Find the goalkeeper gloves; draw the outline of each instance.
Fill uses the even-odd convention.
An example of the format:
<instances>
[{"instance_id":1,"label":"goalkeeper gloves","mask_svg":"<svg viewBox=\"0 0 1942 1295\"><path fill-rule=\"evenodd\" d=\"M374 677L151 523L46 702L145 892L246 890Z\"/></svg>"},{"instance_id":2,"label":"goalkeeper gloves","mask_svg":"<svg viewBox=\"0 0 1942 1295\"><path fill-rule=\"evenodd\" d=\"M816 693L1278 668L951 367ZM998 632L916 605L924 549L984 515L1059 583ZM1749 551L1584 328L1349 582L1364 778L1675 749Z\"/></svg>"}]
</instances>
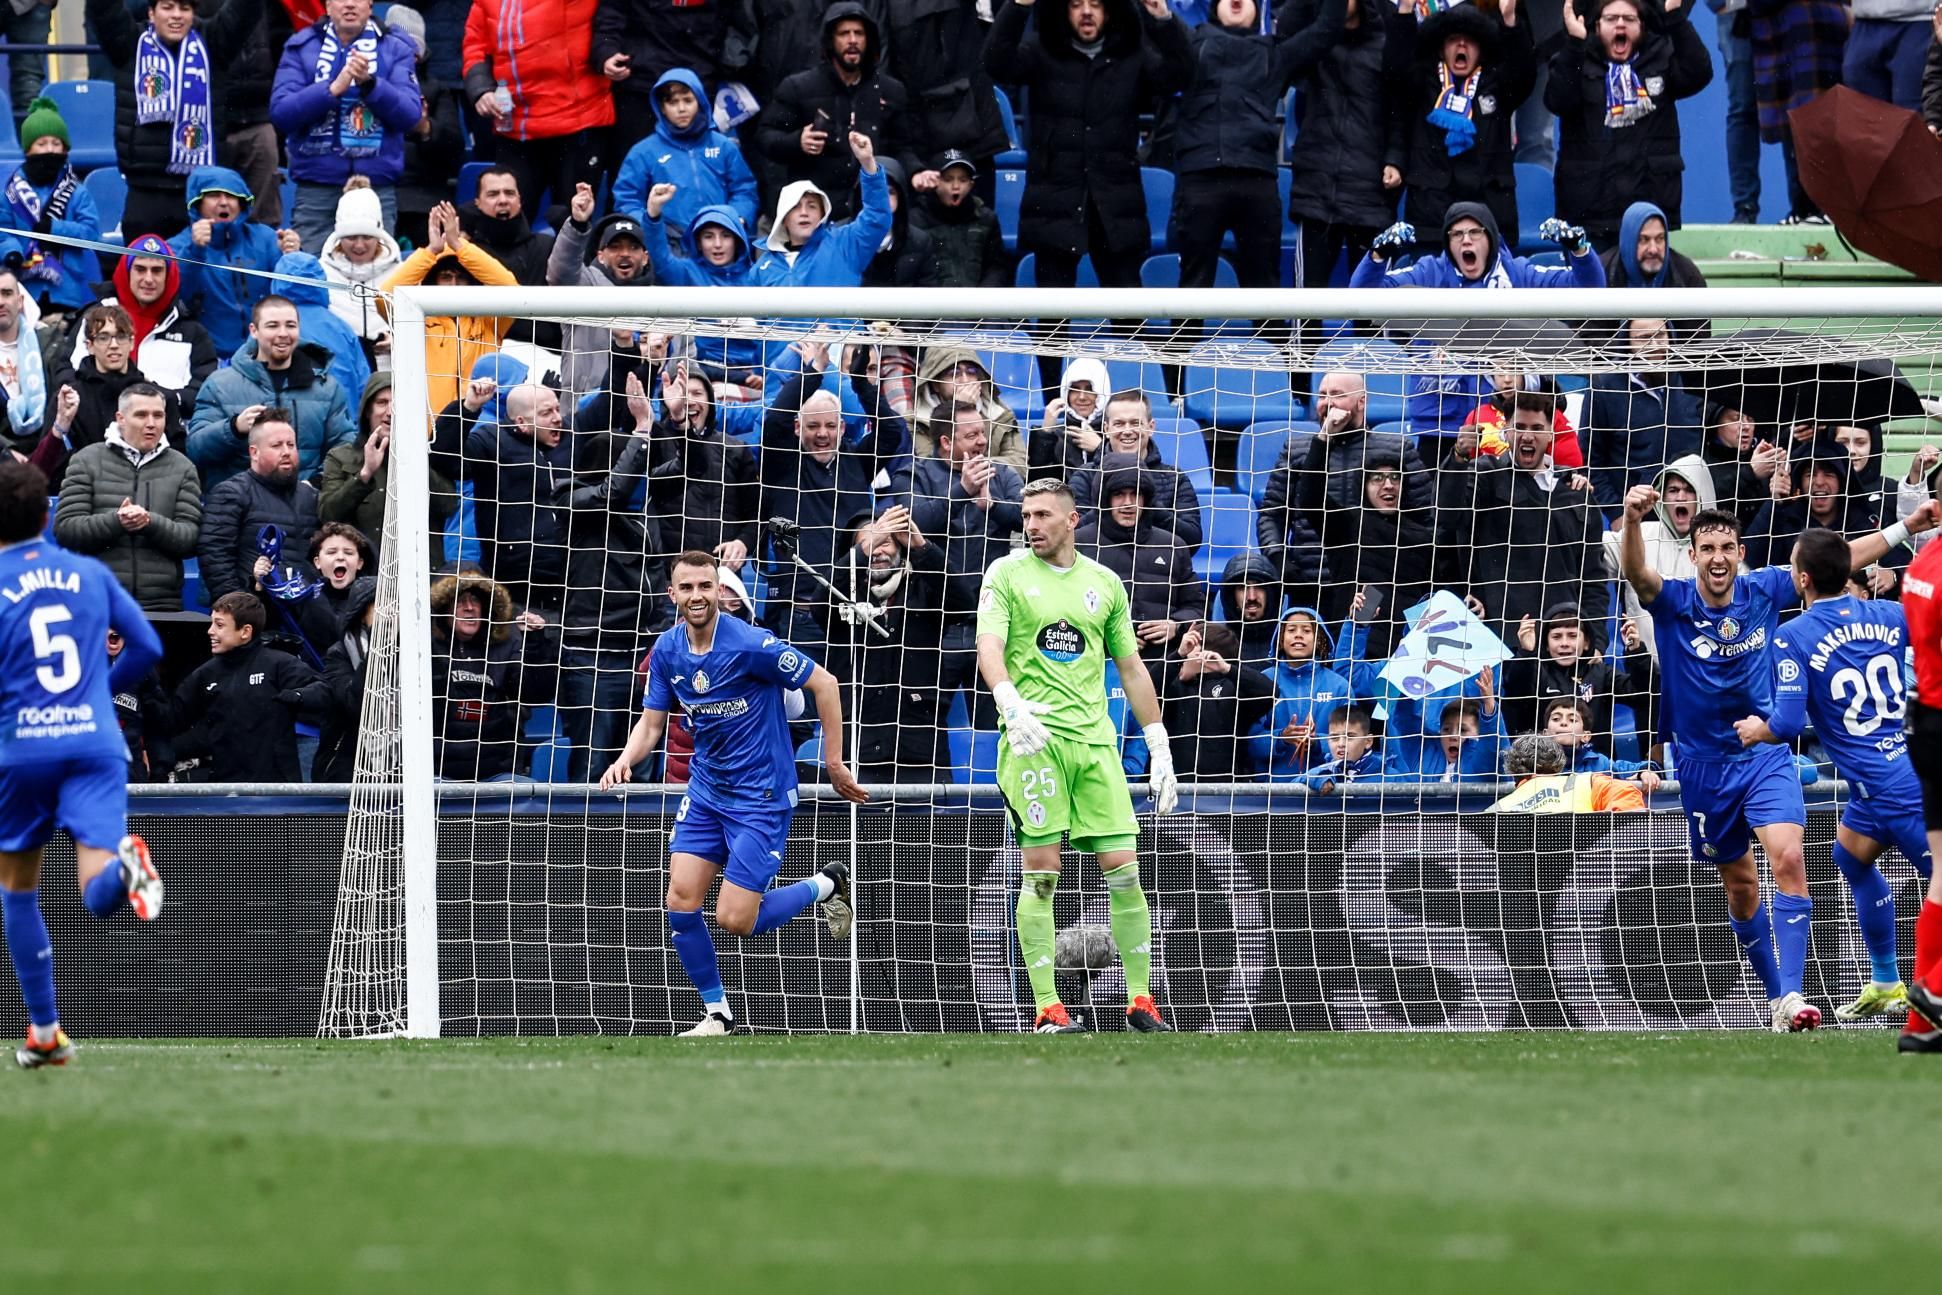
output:
<instances>
[{"instance_id":1,"label":"goalkeeper gloves","mask_svg":"<svg viewBox=\"0 0 1942 1295\"><path fill-rule=\"evenodd\" d=\"M1371 242L1371 249L1379 261L1387 262L1414 245L1416 236L1413 226L1409 222L1397 221L1380 234Z\"/></svg>"},{"instance_id":2,"label":"goalkeeper gloves","mask_svg":"<svg viewBox=\"0 0 1942 1295\"><path fill-rule=\"evenodd\" d=\"M1007 740L1014 754L1022 758L1034 755L1048 746L1050 734L1038 717L1049 712L1051 707L1043 703L1028 701L1021 696L1014 684L1007 680L993 688L993 698L999 710Z\"/></svg>"},{"instance_id":3,"label":"goalkeeper gloves","mask_svg":"<svg viewBox=\"0 0 1942 1295\"><path fill-rule=\"evenodd\" d=\"M1163 724L1158 722L1144 726L1143 731L1149 754L1149 776L1156 812L1164 814L1172 812L1178 805L1178 790L1168 734Z\"/></svg>"},{"instance_id":4,"label":"goalkeeper gloves","mask_svg":"<svg viewBox=\"0 0 1942 1295\"><path fill-rule=\"evenodd\" d=\"M1554 216L1542 222L1538 232L1541 239L1558 243L1565 252L1573 256L1583 254L1589 248L1584 229Z\"/></svg>"}]
</instances>

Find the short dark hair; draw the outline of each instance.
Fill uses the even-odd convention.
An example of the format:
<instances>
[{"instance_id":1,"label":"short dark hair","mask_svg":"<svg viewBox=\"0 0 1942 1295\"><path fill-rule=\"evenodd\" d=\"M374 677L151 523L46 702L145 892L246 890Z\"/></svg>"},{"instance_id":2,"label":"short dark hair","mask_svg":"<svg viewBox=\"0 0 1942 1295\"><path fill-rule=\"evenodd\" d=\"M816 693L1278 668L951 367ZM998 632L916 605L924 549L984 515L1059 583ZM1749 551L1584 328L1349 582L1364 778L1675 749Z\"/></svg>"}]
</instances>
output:
<instances>
[{"instance_id":1,"label":"short dark hair","mask_svg":"<svg viewBox=\"0 0 1942 1295\"><path fill-rule=\"evenodd\" d=\"M86 310L82 317L82 332L85 339L92 340L104 325L111 323L117 326L121 333L133 343L133 323L125 309L115 302L100 302Z\"/></svg>"},{"instance_id":2,"label":"short dark hair","mask_svg":"<svg viewBox=\"0 0 1942 1295\"><path fill-rule=\"evenodd\" d=\"M261 636L267 624L267 611L262 602L253 594L243 591L236 591L224 595L217 599L210 609L212 618L218 612L227 614L238 629L249 627L252 631L252 637Z\"/></svg>"},{"instance_id":3,"label":"short dark hair","mask_svg":"<svg viewBox=\"0 0 1942 1295\"><path fill-rule=\"evenodd\" d=\"M357 526L341 521L332 521L321 524L313 534L306 555L306 559L314 563L326 541L333 538L349 539L357 549L367 571L374 563L374 550L368 537Z\"/></svg>"},{"instance_id":4,"label":"short dark hair","mask_svg":"<svg viewBox=\"0 0 1942 1295\"><path fill-rule=\"evenodd\" d=\"M1137 403L1141 405L1150 421L1152 414L1151 400L1143 389L1135 388L1122 388L1112 392L1105 400L1102 409L1117 403Z\"/></svg>"},{"instance_id":5,"label":"short dark hair","mask_svg":"<svg viewBox=\"0 0 1942 1295\"><path fill-rule=\"evenodd\" d=\"M1852 552L1849 542L1837 531L1823 527L1811 527L1798 538L1793 549L1793 564L1807 575L1810 583L1818 595L1828 598L1844 594L1853 569Z\"/></svg>"},{"instance_id":6,"label":"short dark hair","mask_svg":"<svg viewBox=\"0 0 1942 1295\"><path fill-rule=\"evenodd\" d=\"M1366 707L1358 704L1338 707L1329 714L1329 722L1332 726L1335 719L1340 718L1346 727L1356 730L1363 735L1374 735L1374 720L1372 712Z\"/></svg>"},{"instance_id":7,"label":"short dark hair","mask_svg":"<svg viewBox=\"0 0 1942 1295\"><path fill-rule=\"evenodd\" d=\"M1445 706L1439 721L1439 730L1441 734L1447 735L1460 732L1462 721L1467 717L1477 724L1481 731L1481 705L1476 699L1464 697L1453 700Z\"/></svg>"},{"instance_id":8,"label":"short dark hair","mask_svg":"<svg viewBox=\"0 0 1942 1295\"><path fill-rule=\"evenodd\" d=\"M49 487L47 478L40 468L27 461L0 462L0 543L10 544L31 539L41 534L46 527Z\"/></svg>"},{"instance_id":9,"label":"short dark hair","mask_svg":"<svg viewBox=\"0 0 1942 1295\"><path fill-rule=\"evenodd\" d=\"M1578 697L1571 695L1562 695L1545 699L1539 718L1541 727L1548 725L1553 714L1561 709L1571 709L1579 715L1588 731L1592 726L1592 718L1589 705Z\"/></svg>"},{"instance_id":10,"label":"short dark hair","mask_svg":"<svg viewBox=\"0 0 1942 1295\"><path fill-rule=\"evenodd\" d=\"M1689 528L1688 535L1689 543L1694 542L1700 533L1708 530L1729 532L1737 539L1743 532L1738 518L1734 513L1718 509L1705 509L1696 514Z\"/></svg>"},{"instance_id":11,"label":"short dark hair","mask_svg":"<svg viewBox=\"0 0 1942 1295\"><path fill-rule=\"evenodd\" d=\"M495 164L480 172L478 178L479 187L483 188L484 181L489 177L496 176L503 176L513 180L517 189L518 174L509 167Z\"/></svg>"},{"instance_id":12,"label":"short dark hair","mask_svg":"<svg viewBox=\"0 0 1942 1295\"><path fill-rule=\"evenodd\" d=\"M1201 626L1201 642L1203 649L1213 651L1225 658L1233 658L1238 654L1239 641L1235 632L1229 625L1219 622L1209 622Z\"/></svg>"},{"instance_id":13,"label":"short dark hair","mask_svg":"<svg viewBox=\"0 0 1942 1295\"><path fill-rule=\"evenodd\" d=\"M1520 389L1515 394L1512 411L1525 411L1539 413L1550 419L1555 419L1560 397L1554 393L1541 390L1526 390Z\"/></svg>"},{"instance_id":14,"label":"short dark hair","mask_svg":"<svg viewBox=\"0 0 1942 1295\"><path fill-rule=\"evenodd\" d=\"M285 296L275 293L271 293L258 300L252 308L250 317L252 325L260 323L264 309L276 306L288 307L294 311L297 309L295 303Z\"/></svg>"},{"instance_id":15,"label":"short dark hair","mask_svg":"<svg viewBox=\"0 0 1942 1295\"><path fill-rule=\"evenodd\" d=\"M670 582L675 569L684 566L705 568L712 574L718 570L720 564L714 555L698 549L689 549L678 554L670 565Z\"/></svg>"}]
</instances>

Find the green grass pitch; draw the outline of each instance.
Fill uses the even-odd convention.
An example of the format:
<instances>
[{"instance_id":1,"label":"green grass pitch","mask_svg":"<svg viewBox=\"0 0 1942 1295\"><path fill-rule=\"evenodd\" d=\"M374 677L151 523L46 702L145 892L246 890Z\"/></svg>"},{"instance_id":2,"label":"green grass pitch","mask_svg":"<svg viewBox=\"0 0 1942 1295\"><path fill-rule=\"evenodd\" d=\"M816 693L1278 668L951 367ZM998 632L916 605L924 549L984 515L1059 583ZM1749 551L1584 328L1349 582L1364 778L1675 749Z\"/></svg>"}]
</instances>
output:
<instances>
[{"instance_id":1,"label":"green grass pitch","mask_svg":"<svg viewBox=\"0 0 1942 1295\"><path fill-rule=\"evenodd\" d=\"M880 1291L1480 1291L1891 1291L1934 1270L1925 1258L1938 1214L1932 1123L1942 1059L1897 1056L1886 1030L1829 1030L1817 1036L1592 1034L750 1038L694 1042L605 1038L377 1043L91 1043L66 1070L0 1076L0 1231L7 1288L73 1291Z\"/></svg>"}]
</instances>

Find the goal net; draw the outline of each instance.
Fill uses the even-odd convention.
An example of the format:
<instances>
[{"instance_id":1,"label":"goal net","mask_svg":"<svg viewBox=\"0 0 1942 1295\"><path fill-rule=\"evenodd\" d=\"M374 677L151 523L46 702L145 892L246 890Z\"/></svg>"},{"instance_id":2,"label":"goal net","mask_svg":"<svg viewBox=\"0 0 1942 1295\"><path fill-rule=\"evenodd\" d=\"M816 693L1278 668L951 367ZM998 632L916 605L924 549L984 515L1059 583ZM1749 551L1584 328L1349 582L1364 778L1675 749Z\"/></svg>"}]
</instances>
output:
<instances>
[{"instance_id":1,"label":"goal net","mask_svg":"<svg viewBox=\"0 0 1942 1295\"><path fill-rule=\"evenodd\" d=\"M1739 957L1713 872L1692 862L1659 708L1653 623L1617 575L1616 519L1632 486L1657 488L1648 557L1668 577L1691 574L1682 537L1702 508L1738 516L1753 565L1784 562L1804 528L1878 531L1928 497L1922 446L1942 381L1942 295L1927 290L1207 292L424 288L394 297L394 435L354 793L320 1029L328 1035L670 1032L696 1020L700 1003L670 948L664 909L669 832L681 809L692 744L683 721L618 791L596 789L640 711L647 651L675 617L665 586L672 556L699 548L727 567L725 606L815 657L843 685L843 757L872 793L861 808L832 795L813 709L792 727L802 785L781 882L841 859L854 869L857 923L840 943L810 913L767 936L715 938L737 1019L758 1031L1020 1030L1033 1013L1011 923L1021 861L994 777L1001 734L974 664L977 593L986 566L1020 544L1019 489L1048 475L1069 483L1081 521L1077 549L1121 575L1183 789L1177 813L1153 813L1144 738L1116 666L1101 691L1139 817L1142 876L1155 913L1155 995L1182 1029L1755 1026L1766 1004ZM1810 803L1808 860L1816 903L1809 997L1844 1002L1867 978L1867 961L1829 848L1844 787L1811 735L1795 752ZM1107 933L1107 894L1091 857L1069 854L1056 899L1062 993L1103 1027L1116 1026L1126 990ZM1543 734L1567 764L1544 813L1492 811L1518 785L1505 760L1517 738ZM1889 855L1907 955L1919 891L1908 861ZM1894 597L1906 547L1858 577L1861 588Z\"/></svg>"}]
</instances>

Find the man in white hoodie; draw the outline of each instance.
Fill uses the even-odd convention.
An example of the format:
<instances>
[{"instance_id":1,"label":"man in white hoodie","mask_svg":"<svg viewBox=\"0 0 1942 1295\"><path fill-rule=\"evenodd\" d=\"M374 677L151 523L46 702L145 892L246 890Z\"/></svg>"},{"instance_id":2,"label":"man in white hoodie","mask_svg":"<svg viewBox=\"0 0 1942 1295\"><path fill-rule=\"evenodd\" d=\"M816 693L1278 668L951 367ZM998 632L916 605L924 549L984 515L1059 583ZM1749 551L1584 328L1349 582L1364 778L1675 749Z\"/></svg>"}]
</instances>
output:
<instances>
[{"instance_id":1,"label":"man in white hoodie","mask_svg":"<svg viewBox=\"0 0 1942 1295\"><path fill-rule=\"evenodd\" d=\"M1693 579L1696 574L1687 534L1697 513L1719 507L1711 471L1701 455L1688 455L1673 461L1659 473L1653 484L1659 495L1654 518L1641 525L1648 563L1665 580ZM1620 531L1607 529L1602 538L1605 570L1610 578L1618 581L1624 617L1631 619L1655 661L1659 658L1653 621L1629 583L1619 578Z\"/></svg>"},{"instance_id":2,"label":"man in white hoodie","mask_svg":"<svg viewBox=\"0 0 1942 1295\"><path fill-rule=\"evenodd\" d=\"M332 292L329 308L359 336L374 370L389 370L390 332L388 320L374 296L354 290L359 286L373 288L401 264L401 251L394 237L385 229L379 196L370 187L347 190L337 202L335 228L324 244L320 258L328 283L352 285L353 292Z\"/></svg>"}]
</instances>

